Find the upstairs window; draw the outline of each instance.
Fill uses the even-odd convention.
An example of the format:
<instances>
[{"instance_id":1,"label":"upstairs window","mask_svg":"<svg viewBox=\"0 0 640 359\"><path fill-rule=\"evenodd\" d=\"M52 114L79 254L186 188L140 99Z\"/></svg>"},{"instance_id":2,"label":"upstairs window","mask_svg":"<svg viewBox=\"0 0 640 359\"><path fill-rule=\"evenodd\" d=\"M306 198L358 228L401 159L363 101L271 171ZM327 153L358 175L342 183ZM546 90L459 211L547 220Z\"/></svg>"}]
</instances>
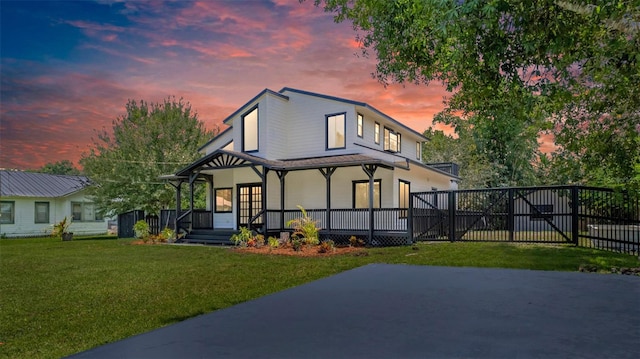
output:
<instances>
[{"instance_id":1,"label":"upstairs window","mask_svg":"<svg viewBox=\"0 0 640 359\"><path fill-rule=\"evenodd\" d=\"M401 135L388 128L384 127L384 143L383 150L391 152L400 152L401 146Z\"/></svg>"},{"instance_id":2,"label":"upstairs window","mask_svg":"<svg viewBox=\"0 0 640 359\"><path fill-rule=\"evenodd\" d=\"M374 125L374 141L376 144L380 144L380 124L376 122Z\"/></svg>"},{"instance_id":3,"label":"upstairs window","mask_svg":"<svg viewBox=\"0 0 640 359\"><path fill-rule=\"evenodd\" d=\"M369 180L362 180L360 181L353 181L353 208L369 208ZM373 197L373 208L381 208L381 200L380 189L381 179L376 179L378 180L374 180Z\"/></svg>"},{"instance_id":4,"label":"upstairs window","mask_svg":"<svg viewBox=\"0 0 640 359\"><path fill-rule=\"evenodd\" d=\"M345 115L343 112L342 114L328 115L326 117L326 149L340 149L346 147L346 142L345 135L346 131L345 120Z\"/></svg>"},{"instance_id":5,"label":"upstairs window","mask_svg":"<svg viewBox=\"0 0 640 359\"><path fill-rule=\"evenodd\" d=\"M361 138L363 137L363 115L359 114L357 114L357 136Z\"/></svg>"},{"instance_id":6,"label":"upstairs window","mask_svg":"<svg viewBox=\"0 0 640 359\"><path fill-rule=\"evenodd\" d=\"M251 110L242 117L243 138L242 139L243 146L242 151L247 152L258 151L258 107Z\"/></svg>"},{"instance_id":7,"label":"upstairs window","mask_svg":"<svg viewBox=\"0 0 640 359\"><path fill-rule=\"evenodd\" d=\"M34 223L49 223L50 218L49 213L49 202L35 202L35 212Z\"/></svg>"},{"instance_id":8,"label":"upstairs window","mask_svg":"<svg viewBox=\"0 0 640 359\"><path fill-rule=\"evenodd\" d=\"M422 147L420 142L416 142L416 158L417 160L421 160Z\"/></svg>"}]
</instances>

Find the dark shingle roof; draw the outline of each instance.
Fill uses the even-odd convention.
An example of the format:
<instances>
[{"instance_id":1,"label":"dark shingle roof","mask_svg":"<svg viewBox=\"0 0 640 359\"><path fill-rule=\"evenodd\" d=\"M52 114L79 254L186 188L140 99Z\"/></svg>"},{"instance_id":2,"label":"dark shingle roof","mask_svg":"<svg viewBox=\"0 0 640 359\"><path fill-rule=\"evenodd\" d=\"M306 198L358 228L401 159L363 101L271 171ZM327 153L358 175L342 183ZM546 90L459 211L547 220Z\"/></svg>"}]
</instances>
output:
<instances>
[{"instance_id":1,"label":"dark shingle roof","mask_svg":"<svg viewBox=\"0 0 640 359\"><path fill-rule=\"evenodd\" d=\"M60 175L17 171L0 170L0 196L30 197L44 197L51 198L65 196L81 190L87 187L90 183L89 178L82 176Z\"/></svg>"}]
</instances>

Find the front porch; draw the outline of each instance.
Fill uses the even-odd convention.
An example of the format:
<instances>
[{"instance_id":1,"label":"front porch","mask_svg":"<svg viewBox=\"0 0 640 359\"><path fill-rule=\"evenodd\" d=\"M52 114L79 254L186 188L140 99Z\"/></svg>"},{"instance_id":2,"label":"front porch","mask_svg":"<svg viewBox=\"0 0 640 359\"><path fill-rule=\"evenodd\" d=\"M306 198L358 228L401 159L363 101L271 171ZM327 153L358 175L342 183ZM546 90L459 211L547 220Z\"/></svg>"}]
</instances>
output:
<instances>
[{"instance_id":1,"label":"front porch","mask_svg":"<svg viewBox=\"0 0 640 359\"><path fill-rule=\"evenodd\" d=\"M351 236L364 240L367 245L380 246L406 245L412 243L408 230L407 217L408 209L382 208L373 208L371 214L367 208L361 209L305 209L307 215L316 221L320 231L320 240L332 239L338 245L348 244ZM230 237L236 229L220 228L214 228L212 224L215 213L207 210L196 210L192 211L182 211L178 228L189 229L185 231L185 241L197 243L216 244L231 244ZM265 216L254 219L251 228L267 236L280 237L283 232L292 232L292 228L286 224L291 220L301 217L302 213L300 209L288 209L284 210L267 210L261 213ZM170 228L175 229L175 210L162 210L161 215L161 223L169 223ZM373 215L372 226L369 225L371 219L369 214Z\"/></svg>"}]
</instances>

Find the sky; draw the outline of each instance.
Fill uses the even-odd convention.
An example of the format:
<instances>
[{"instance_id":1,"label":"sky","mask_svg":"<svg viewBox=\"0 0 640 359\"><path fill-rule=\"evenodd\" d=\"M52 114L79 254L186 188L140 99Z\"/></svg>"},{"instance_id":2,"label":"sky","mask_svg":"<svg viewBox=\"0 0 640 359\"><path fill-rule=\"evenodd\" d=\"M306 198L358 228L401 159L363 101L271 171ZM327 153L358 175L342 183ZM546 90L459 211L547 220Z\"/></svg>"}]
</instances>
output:
<instances>
[{"instance_id":1,"label":"sky","mask_svg":"<svg viewBox=\"0 0 640 359\"><path fill-rule=\"evenodd\" d=\"M226 128L221 121L265 88L276 91L288 87L365 102L419 132L431 127L433 116L444 108L443 100L447 93L439 84L424 86L395 84L385 87L372 77L377 59L363 57L356 41L356 34L350 23L335 24L332 14L315 7L312 0L301 3L297 0L175 1L10 1L0 0L0 168L37 169L48 163L69 160L75 164L90 148L98 130L113 128L113 121L125 114L125 105L129 99L157 103L174 96L189 102L207 128Z\"/></svg>"}]
</instances>

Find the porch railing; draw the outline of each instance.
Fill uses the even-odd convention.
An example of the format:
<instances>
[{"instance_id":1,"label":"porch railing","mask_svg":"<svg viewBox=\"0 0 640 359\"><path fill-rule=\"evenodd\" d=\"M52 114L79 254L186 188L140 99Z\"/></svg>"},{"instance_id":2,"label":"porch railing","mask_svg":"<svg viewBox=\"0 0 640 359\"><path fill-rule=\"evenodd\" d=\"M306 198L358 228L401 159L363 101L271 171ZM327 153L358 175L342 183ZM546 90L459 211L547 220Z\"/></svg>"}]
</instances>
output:
<instances>
[{"instance_id":1,"label":"porch railing","mask_svg":"<svg viewBox=\"0 0 640 359\"><path fill-rule=\"evenodd\" d=\"M369 229L369 209L333 209L329 210L330 216L330 228L328 228L326 209L307 209L306 211L308 216L317 222L318 227L325 230L348 231L360 231ZM407 217L408 209L386 208L377 208L373 210L373 231L399 232L407 231ZM287 226L287 222L302 217L302 212L297 209L295 210L267 210L267 229L271 231L276 230L291 230L291 226ZM281 223L284 223L284 228L281 228ZM281 220L284 213L284 221Z\"/></svg>"}]
</instances>

